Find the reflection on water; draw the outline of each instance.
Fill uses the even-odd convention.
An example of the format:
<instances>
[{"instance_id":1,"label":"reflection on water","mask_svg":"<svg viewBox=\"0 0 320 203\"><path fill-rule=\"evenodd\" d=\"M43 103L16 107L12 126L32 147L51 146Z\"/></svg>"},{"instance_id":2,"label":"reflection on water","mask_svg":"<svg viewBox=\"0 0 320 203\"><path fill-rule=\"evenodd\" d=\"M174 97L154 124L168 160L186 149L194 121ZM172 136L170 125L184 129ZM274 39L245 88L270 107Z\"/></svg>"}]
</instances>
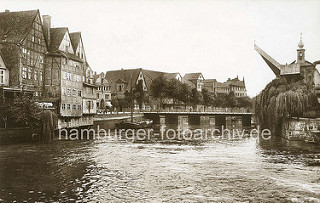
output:
<instances>
[{"instance_id":1,"label":"reflection on water","mask_svg":"<svg viewBox=\"0 0 320 203\"><path fill-rule=\"evenodd\" d=\"M297 202L306 201L315 202L320 201L320 147L314 145L284 141L280 139L274 139L267 141L251 138L246 138L239 140L227 140L223 139L194 145L190 143L186 144L138 143L115 142L108 140L70 141L58 141L45 145L24 144L3 146L0 147L0 199L7 201L73 201L77 200L81 201L104 202L113 201L130 202L134 201L147 202L175 202L185 200L196 202L216 201L220 202L249 201L261 202L268 201L288 201Z\"/></svg>"}]
</instances>

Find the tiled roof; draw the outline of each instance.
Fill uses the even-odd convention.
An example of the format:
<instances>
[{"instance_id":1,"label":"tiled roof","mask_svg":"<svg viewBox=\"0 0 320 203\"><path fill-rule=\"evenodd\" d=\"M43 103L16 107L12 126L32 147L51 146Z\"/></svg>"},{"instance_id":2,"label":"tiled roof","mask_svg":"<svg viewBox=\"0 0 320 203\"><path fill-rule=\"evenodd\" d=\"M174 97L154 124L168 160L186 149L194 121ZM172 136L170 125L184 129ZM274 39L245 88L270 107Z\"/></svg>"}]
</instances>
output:
<instances>
[{"instance_id":1,"label":"tiled roof","mask_svg":"<svg viewBox=\"0 0 320 203\"><path fill-rule=\"evenodd\" d=\"M35 18L39 11L37 10L28 10L30 11L9 12L1 12L0 15L0 40L6 40L7 42L16 43L22 42L30 31L32 24Z\"/></svg>"},{"instance_id":2,"label":"tiled roof","mask_svg":"<svg viewBox=\"0 0 320 203\"><path fill-rule=\"evenodd\" d=\"M154 80L164 75L166 73L157 71L142 69L143 74L145 79L146 85L148 89L150 88L151 84L153 81Z\"/></svg>"},{"instance_id":3,"label":"tiled roof","mask_svg":"<svg viewBox=\"0 0 320 203\"><path fill-rule=\"evenodd\" d=\"M105 79L111 84L111 91L115 91L116 89L115 85L117 80L122 79L122 80L127 82L128 84L128 89L131 89L131 75L132 77L132 81L138 80L137 79L139 75L140 69L120 69L122 70L118 70L108 71L106 72Z\"/></svg>"},{"instance_id":4,"label":"tiled roof","mask_svg":"<svg viewBox=\"0 0 320 203\"><path fill-rule=\"evenodd\" d=\"M190 81L184 78L182 78L182 83L186 84L191 88L196 88L196 85Z\"/></svg>"},{"instance_id":5,"label":"tiled roof","mask_svg":"<svg viewBox=\"0 0 320 203\"><path fill-rule=\"evenodd\" d=\"M181 74L179 73L167 73L163 74L163 77L168 80L175 79L176 79L176 76Z\"/></svg>"},{"instance_id":6,"label":"tiled roof","mask_svg":"<svg viewBox=\"0 0 320 203\"><path fill-rule=\"evenodd\" d=\"M203 75L200 73L188 73L184 75L183 78L187 80L191 80L198 79L200 75Z\"/></svg>"},{"instance_id":7,"label":"tiled roof","mask_svg":"<svg viewBox=\"0 0 320 203\"><path fill-rule=\"evenodd\" d=\"M65 34L68 30L68 28L66 27L62 27L60 28L50 28L50 37L51 35L50 44L50 48L49 46L50 51L58 51L58 49L62 41L64 36L65 36Z\"/></svg>"},{"instance_id":8,"label":"tiled roof","mask_svg":"<svg viewBox=\"0 0 320 203\"><path fill-rule=\"evenodd\" d=\"M72 32L74 33L70 33L70 37L72 45L74 52L75 52L77 48L81 38L81 32Z\"/></svg>"},{"instance_id":9,"label":"tiled roof","mask_svg":"<svg viewBox=\"0 0 320 203\"><path fill-rule=\"evenodd\" d=\"M138 78L140 72L141 70L144 77L147 88L149 89L152 82L154 80L159 77L160 77L166 73L162 72L138 68L136 69L123 69L119 70L107 71L105 78L107 79L110 84L114 84L120 79L125 83L129 84L128 85L127 88L128 90L131 89L131 75L133 84ZM115 85L111 85L111 91L115 91Z\"/></svg>"},{"instance_id":10,"label":"tiled roof","mask_svg":"<svg viewBox=\"0 0 320 203\"><path fill-rule=\"evenodd\" d=\"M215 79L207 79L203 82L208 83L217 82L217 80Z\"/></svg>"}]
</instances>

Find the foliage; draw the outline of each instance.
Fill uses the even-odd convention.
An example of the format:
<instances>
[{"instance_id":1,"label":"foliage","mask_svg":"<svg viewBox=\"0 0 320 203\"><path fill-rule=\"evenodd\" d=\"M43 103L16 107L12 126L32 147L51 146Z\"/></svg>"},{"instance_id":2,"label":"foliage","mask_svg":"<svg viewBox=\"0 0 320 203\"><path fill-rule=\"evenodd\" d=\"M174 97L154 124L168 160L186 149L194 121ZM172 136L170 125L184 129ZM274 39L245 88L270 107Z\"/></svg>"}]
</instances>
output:
<instances>
[{"instance_id":1,"label":"foliage","mask_svg":"<svg viewBox=\"0 0 320 203\"><path fill-rule=\"evenodd\" d=\"M31 96L23 92L22 93L16 94L15 95L12 102L5 102L5 104L4 105L0 107L0 114L2 118L5 123L5 127L28 127L35 128L39 126L40 124L40 113L41 111L39 107L32 98Z\"/></svg>"},{"instance_id":2,"label":"foliage","mask_svg":"<svg viewBox=\"0 0 320 203\"><path fill-rule=\"evenodd\" d=\"M191 89L187 84L183 83L181 83L181 87L179 88L179 92L177 96L178 100L184 103L185 107L185 109L187 105L190 101L192 94L191 96L191 92L190 88Z\"/></svg>"},{"instance_id":3,"label":"foliage","mask_svg":"<svg viewBox=\"0 0 320 203\"><path fill-rule=\"evenodd\" d=\"M204 106L208 106L212 105L213 101L213 99L210 95L208 90L205 88L203 89L202 90L202 102Z\"/></svg>"},{"instance_id":4,"label":"foliage","mask_svg":"<svg viewBox=\"0 0 320 203\"><path fill-rule=\"evenodd\" d=\"M200 94L196 88L193 88L191 91L191 97L190 101L193 107L194 107L198 104L200 104L201 100Z\"/></svg>"},{"instance_id":5,"label":"foliage","mask_svg":"<svg viewBox=\"0 0 320 203\"><path fill-rule=\"evenodd\" d=\"M283 119L287 118L296 117L301 117L311 112L319 112L320 106L317 100L314 89L306 84L301 80L288 83L284 78L278 78L270 82L260 94L256 97L255 106L255 112L257 116L258 121L262 128L267 128L271 129L275 133L280 133Z\"/></svg>"},{"instance_id":6,"label":"foliage","mask_svg":"<svg viewBox=\"0 0 320 203\"><path fill-rule=\"evenodd\" d=\"M141 80L140 79L137 85L136 83L135 89L134 87L133 94L134 98L137 102L139 106L139 110L140 109L142 108L142 104L147 101L145 96L145 92L143 88L143 81Z\"/></svg>"}]
</instances>

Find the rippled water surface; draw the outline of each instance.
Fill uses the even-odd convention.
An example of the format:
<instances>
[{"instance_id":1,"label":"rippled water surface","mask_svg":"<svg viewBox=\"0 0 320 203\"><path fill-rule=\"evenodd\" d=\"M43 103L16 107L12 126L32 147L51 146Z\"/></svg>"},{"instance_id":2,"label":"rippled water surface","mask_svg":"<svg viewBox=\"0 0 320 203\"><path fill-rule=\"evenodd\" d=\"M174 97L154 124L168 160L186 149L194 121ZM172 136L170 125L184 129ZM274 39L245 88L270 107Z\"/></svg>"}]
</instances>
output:
<instances>
[{"instance_id":1,"label":"rippled water surface","mask_svg":"<svg viewBox=\"0 0 320 203\"><path fill-rule=\"evenodd\" d=\"M320 202L320 147L301 143L291 143L278 140L262 141L252 138L247 139L210 141L200 144L192 144L130 143L99 140L81 141L56 141L50 144L25 144L0 146L0 199L4 201L59 201L63 202L67 201L118 202L176 202L180 201L195 202L232 202L236 201L273 202Z\"/></svg>"}]
</instances>

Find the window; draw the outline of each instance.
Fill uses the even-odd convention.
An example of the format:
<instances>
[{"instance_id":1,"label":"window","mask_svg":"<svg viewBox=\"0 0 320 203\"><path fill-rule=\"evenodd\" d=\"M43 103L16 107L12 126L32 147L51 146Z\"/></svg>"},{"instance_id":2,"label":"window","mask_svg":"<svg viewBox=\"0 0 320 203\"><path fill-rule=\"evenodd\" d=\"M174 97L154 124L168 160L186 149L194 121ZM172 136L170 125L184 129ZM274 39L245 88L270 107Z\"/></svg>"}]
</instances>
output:
<instances>
[{"instance_id":1,"label":"window","mask_svg":"<svg viewBox=\"0 0 320 203\"><path fill-rule=\"evenodd\" d=\"M67 109L70 110L71 105L69 104L67 104Z\"/></svg>"},{"instance_id":2,"label":"window","mask_svg":"<svg viewBox=\"0 0 320 203\"><path fill-rule=\"evenodd\" d=\"M71 96L71 89L69 87L67 90L67 96Z\"/></svg>"},{"instance_id":3,"label":"window","mask_svg":"<svg viewBox=\"0 0 320 203\"><path fill-rule=\"evenodd\" d=\"M123 91L124 87L124 85L122 84L117 84L117 91Z\"/></svg>"},{"instance_id":4,"label":"window","mask_svg":"<svg viewBox=\"0 0 320 203\"><path fill-rule=\"evenodd\" d=\"M77 109L76 108L76 104L73 104L72 107L73 110Z\"/></svg>"},{"instance_id":5,"label":"window","mask_svg":"<svg viewBox=\"0 0 320 203\"><path fill-rule=\"evenodd\" d=\"M81 109L81 105L79 103L78 108L80 111Z\"/></svg>"},{"instance_id":6,"label":"window","mask_svg":"<svg viewBox=\"0 0 320 203\"><path fill-rule=\"evenodd\" d=\"M66 107L64 103L63 102L62 106L63 111Z\"/></svg>"},{"instance_id":7,"label":"window","mask_svg":"<svg viewBox=\"0 0 320 203\"><path fill-rule=\"evenodd\" d=\"M73 89L73 96L76 96L77 94L77 93L76 89Z\"/></svg>"},{"instance_id":8,"label":"window","mask_svg":"<svg viewBox=\"0 0 320 203\"><path fill-rule=\"evenodd\" d=\"M25 80L27 77L27 68L23 67L22 72L22 76Z\"/></svg>"},{"instance_id":9,"label":"window","mask_svg":"<svg viewBox=\"0 0 320 203\"><path fill-rule=\"evenodd\" d=\"M82 95L82 91L80 89L78 92L78 96L81 97Z\"/></svg>"},{"instance_id":10,"label":"window","mask_svg":"<svg viewBox=\"0 0 320 203\"><path fill-rule=\"evenodd\" d=\"M35 69L34 74L34 80L37 80L38 79L37 75L38 73Z\"/></svg>"},{"instance_id":11,"label":"window","mask_svg":"<svg viewBox=\"0 0 320 203\"><path fill-rule=\"evenodd\" d=\"M28 79L32 79L32 69L30 68L28 68Z\"/></svg>"},{"instance_id":12,"label":"window","mask_svg":"<svg viewBox=\"0 0 320 203\"><path fill-rule=\"evenodd\" d=\"M0 84L4 84L5 76L5 71L4 70L0 70Z\"/></svg>"},{"instance_id":13,"label":"window","mask_svg":"<svg viewBox=\"0 0 320 203\"><path fill-rule=\"evenodd\" d=\"M40 70L40 81L44 80L43 79L43 74Z\"/></svg>"},{"instance_id":14,"label":"window","mask_svg":"<svg viewBox=\"0 0 320 203\"><path fill-rule=\"evenodd\" d=\"M99 85L98 88L99 92L101 89L101 87Z\"/></svg>"},{"instance_id":15,"label":"window","mask_svg":"<svg viewBox=\"0 0 320 203\"><path fill-rule=\"evenodd\" d=\"M66 95L66 93L65 88L62 88L62 95Z\"/></svg>"}]
</instances>

